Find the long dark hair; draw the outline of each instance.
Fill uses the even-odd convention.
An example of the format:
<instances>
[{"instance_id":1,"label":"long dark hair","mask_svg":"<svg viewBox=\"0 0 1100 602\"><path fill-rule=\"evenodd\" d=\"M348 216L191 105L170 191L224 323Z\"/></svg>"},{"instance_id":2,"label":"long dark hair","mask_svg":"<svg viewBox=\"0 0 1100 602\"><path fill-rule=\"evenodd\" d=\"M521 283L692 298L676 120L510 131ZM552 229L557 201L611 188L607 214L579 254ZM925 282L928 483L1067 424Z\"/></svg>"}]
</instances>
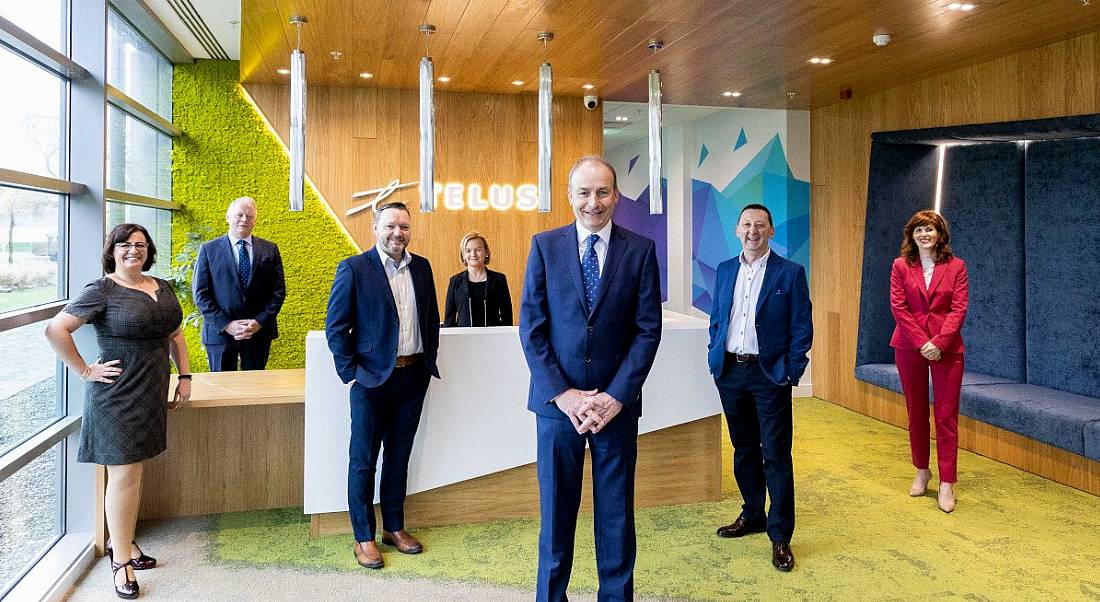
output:
<instances>
[{"instance_id":1,"label":"long dark hair","mask_svg":"<svg viewBox=\"0 0 1100 602\"><path fill-rule=\"evenodd\" d=\"M146 228L138 224L124 223L116 226L106 236L102 257L102 265L105 273L113 273L116 268L115 260L113 254L116 243L126 242L134 232L141 232L144 236L148 245L146 259L142 267L142 271L147 271L154 265L156 256L156 248L152 238Z\"/></svg>"},{"instance_id":2,"label":"long dark hair","mask_svg":"<svg viewBox=\"0 0 1100 602\"><path fill-rule=\"evenodd\" d=\"M904 227L903 236L900 249L900 255L905 258L909 265L914 265L919 262L919 250L913 239L913 233L916 228L922 226L931 226L935 228L938 234L936 244L933 250L933 258L936 263L945 262L954 256L950 246L950 231L946 220L939 214L932 210L922 210L913 215Z\"/></svg>"}]
</instances>

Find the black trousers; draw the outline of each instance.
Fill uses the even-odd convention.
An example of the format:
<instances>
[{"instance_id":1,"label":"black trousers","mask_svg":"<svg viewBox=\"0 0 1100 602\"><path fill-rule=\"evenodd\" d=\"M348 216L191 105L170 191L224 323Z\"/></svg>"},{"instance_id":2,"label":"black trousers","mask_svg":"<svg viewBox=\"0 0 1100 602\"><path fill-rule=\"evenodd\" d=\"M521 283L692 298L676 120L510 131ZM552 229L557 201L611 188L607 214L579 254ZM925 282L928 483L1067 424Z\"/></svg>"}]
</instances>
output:
<instances>
[{"instance_id":1,"label":"black trousers","mask_svg":"<svg viewBox=\"0 0 1100 602\"><path fill-rule=\"evenodd\" d=\"M727 352L722 374L716 381L734 450L734 476L743 499L742 517L752 525L766 525L769 537L773 542L789 543L793 534L795 519L792 443L793 431L791 385L775 385L763 372L758 362L739 363ZM770 498L771 504L765 515L765 492Z\"/></svg>"},{"instance_id":2,"label":"black trousers","mask_svg":"<svg viewBox=\"0 0 1100 602\"><path fill-rule=\"evenodd\" d=\"M374 541L376 532L376 520L374 510L375 478L380 450L383 446L379 499L383 529L392 532L404 529L403 507L407 490L408 465L415 435L418 428L430 375L423 360L403 368L397 368L385 382L377 387L367 388L356 382L352 385L350 394L351 432L349 454L348 489L349 512L356 540L360 542Z\"/></svg>"},{"instance_id":3,"label":"black trousers","mask_svg":"<svg viewBox=\"0 0 1100 602\"><path fill-rule=\"evenodd\" d=\"M238 358L240 365L239 370L264 370L268 361L272 340L265 338L263 339L249 339L238 341L233 341L223 344L213 344L205 346L211 372L238 371Z\"/></svg>"}]
</instances>

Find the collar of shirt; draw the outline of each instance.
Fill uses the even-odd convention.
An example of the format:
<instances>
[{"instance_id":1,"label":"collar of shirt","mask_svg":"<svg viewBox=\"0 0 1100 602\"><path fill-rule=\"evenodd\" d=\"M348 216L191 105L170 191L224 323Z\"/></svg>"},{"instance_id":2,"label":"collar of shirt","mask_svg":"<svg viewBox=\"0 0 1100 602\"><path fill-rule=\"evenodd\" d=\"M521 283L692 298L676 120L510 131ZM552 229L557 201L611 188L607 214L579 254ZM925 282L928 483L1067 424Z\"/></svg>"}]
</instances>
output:
<instances>
[{"instance_id":1,"label":"collar of shirt","mask_svg":"<svg viewBox=\"0 0 1100 602\"><path fill-rule=\"evenodd\" d=\"M408 265L411 261L411 255L406 248L399 263L395 261L384 251L382 247L376 244L376 248L379 255L382 266L385 270L388 264L392 263L397 270L399 270Z\"/></svg>"},{"instance_id":2,"label":"collar of shirt","mask_svg":"<svg viewBox=\"0 0 1100 602\"><path fill-rule=\"evenodd\" d=\"M253 245L252 236L242 239L235 237L231 232L228 236L232 247L236 250L238 241L243 240L246 242L246 247L250 249Z\"/></svg>"},{"instance_id":3,"label":"collar of shirt","mask_svg":"<svg viewBox=\"0 0 1100 602\"><path fill-rule=\"evenodd\" d=\"M738 256L742 266L756 268L762 265L765 265L771 254L771 250L770 247L763 255L752 262L748 262L743 252Z\"/></svg>"},{"instance_id":4,"label":"collar of shirt","mask_svg":"<svg viewBox=\"0 0 1100 602\"><path fill-rule=\"evenodd\" d=\"M608 244L612 227L612 221L610 220L602 229L597 232L591 232L577 221L575 224L577 231L579 247L583 251L585 248L587 238L592 234L597 234L602 242Z\"/></svg>"}]
</instances>

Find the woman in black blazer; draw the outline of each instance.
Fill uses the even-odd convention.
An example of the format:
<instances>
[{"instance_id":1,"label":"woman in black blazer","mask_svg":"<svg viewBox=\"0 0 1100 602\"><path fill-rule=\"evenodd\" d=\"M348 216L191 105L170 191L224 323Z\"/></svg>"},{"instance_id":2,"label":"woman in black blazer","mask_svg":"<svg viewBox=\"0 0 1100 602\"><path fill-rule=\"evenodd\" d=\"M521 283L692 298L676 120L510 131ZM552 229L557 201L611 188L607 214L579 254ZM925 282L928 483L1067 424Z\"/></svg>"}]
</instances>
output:
<instances>
[{"instance_id":1,"label":"woman in black blazer","mask_svg":"<svg viewBox=\"0 0 1100 602\"><path fill-rule=\"evenodd\" d=\"M467 269L451 277L447 289L443 327L452 327L508 326L512 325L512 306L505 274L486 269L490 259L489 247L486 239L477 232L471 232L462 238L460 246L460 260Z\"/></svg>"}]
</instances>

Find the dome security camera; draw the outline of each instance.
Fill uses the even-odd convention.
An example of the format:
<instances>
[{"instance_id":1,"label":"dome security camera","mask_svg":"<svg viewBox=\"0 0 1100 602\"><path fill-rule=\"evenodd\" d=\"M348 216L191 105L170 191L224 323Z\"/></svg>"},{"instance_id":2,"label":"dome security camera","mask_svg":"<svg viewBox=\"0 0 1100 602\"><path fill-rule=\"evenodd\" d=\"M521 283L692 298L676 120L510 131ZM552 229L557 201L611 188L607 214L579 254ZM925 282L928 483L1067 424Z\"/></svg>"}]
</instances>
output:
<instances>
[{"instance_id":1,"label":"dome security camera","mask_svg":"<svg viewBox=\"0 0 1100 602\"><path fill-rule=\"evenodd\" d=\"M588 110L595 110L599 103L599 98L595 95L588 94L584 96L583 101L584 107Z\"/></svg>"},{"instance_id":2,"label":"dome security camera","mask_svg":"<svg viewBox=\"0 0 1100 602\"><path fill-rule=\"evenodd\" d=\"M882 33L873 35L872 40L875 45L881 47L887 46L890 42L892 38L890 34Z\"/></svg>"}]
</instances>

